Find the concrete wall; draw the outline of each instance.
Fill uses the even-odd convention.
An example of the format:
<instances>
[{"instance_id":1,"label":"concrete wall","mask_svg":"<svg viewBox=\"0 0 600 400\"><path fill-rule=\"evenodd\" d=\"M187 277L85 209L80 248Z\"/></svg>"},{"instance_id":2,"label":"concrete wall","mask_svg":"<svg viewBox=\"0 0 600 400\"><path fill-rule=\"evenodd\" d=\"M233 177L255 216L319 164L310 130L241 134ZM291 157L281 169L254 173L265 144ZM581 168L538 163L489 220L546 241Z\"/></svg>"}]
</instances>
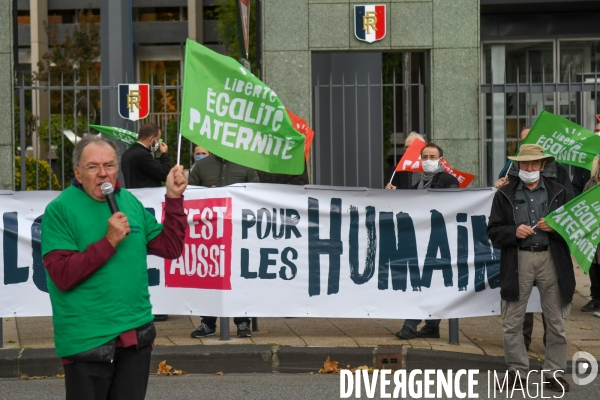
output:
<instances>
[{"instance_id":1,"label":"concrete wall","mask_svg":"<svg viewBox=\"0 0 600 400\"><path fill-rule=\"evenodd\" d=\"M13 125L14 121L13 112L13 50L12 45L13 41L12 22L12 1L2 1L0 4L0 95L3 105L0 110L0 190L14 190L14 130Z\"/></svg>"},{"instance_id":2,"label":"concrete wall","mask_svg":"<svg viewBox=\"0 0 600 400\"><path fill-rule=\"evenodd\" d=\"M431 113L430 118L431 133L433 140L443 148L450 163L456 168L479 176L481 172L481 148L479 106L479 79L480 75L479 36L479 0L391 0L372 3L354 0L263 0L263 76L265 81L280 97L285 105L299 115L312 122L311 51L331 51L374 50L379 51L430 50L431 67L430 74ZM385 39L371 44L357 40L354 35L353 5L385 4L387 8L387 33ZM477 179L471 186L480 185Z\"/></svg>"}]
</instances>

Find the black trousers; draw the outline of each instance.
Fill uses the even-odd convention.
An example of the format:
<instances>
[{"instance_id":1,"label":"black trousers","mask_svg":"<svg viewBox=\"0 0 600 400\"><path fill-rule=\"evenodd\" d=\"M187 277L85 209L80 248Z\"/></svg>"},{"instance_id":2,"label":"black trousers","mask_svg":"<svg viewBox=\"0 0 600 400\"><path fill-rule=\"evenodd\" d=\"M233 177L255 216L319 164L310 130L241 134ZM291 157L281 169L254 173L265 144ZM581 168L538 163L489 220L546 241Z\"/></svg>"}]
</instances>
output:
<instances>
[{"instance_id":1,"label":"black trousers","mask_svg":"<svg viewBox=\"0 0 600 400\"><path fill-rule=\"evenodd\" d=\"M590 286L590 294L593 300L600 301L600 265L593 262L589 270Z\"/></svg>"},{"instance_id":2,"label":"black trousers","mask_svg":"<svg viewBox=\"0 0 600 400\"><path fill-rule=\"evenodd\" d=\"M523 329L524 342L528 350L532 340L532 334L534 322L534 313L526 313L524 318ZM543 339L543 343L545 347L546 344L546 325L544 315L542 312L542 318L544 330Z\"/></svg>"},{"instance_id":3,"label":"black trousers","mask_svg":"<svg viewBox=\"0 0 600 400\"><path fill-rule=\"evenodd\" d=\"M202 316L202 322L204 322L209 328L214 329L216 328L216 323L217 317L206 316ZM237 326L238 325L245 322L250 326L250 319L246 317L236 317L234 318L234 322Z\"/></svg>"},{"instance_id":4,"label":"black trousers","mask_svg":"<svg viewBox=\"0 0 600 400\"><path fill-rule=\"evenodd\" d=\"M77 400L81 399L92 400L144 400L148 384L152 346L148 345L138 350L135 345L127 348L117 348L113 362L80 362L64 365L65 374L66 400Z\"/></svg>"}]
</instances>

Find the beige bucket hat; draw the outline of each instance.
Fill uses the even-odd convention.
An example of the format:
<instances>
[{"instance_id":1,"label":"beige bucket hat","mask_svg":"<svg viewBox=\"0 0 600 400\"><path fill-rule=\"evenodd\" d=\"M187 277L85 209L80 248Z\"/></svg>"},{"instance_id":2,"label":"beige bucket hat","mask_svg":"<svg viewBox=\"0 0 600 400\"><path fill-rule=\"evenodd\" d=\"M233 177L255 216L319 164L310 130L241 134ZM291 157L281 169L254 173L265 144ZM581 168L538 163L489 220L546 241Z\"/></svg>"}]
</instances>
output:
<instances>
[{"instance_id":1,"label":"beige bucket hat","mask_svg":"<svg viewBox=\"0 0 600 400\"><path fill-rule=\"evenodd\" d=\"M549 163L555 160L554 156L545 155L544 150L540 145L532 144L525 144L520 147L519 154L516 156L509 156L508 159L519 162L522 161L528 161L545 160Z\"/></svg>"}]
</instances>

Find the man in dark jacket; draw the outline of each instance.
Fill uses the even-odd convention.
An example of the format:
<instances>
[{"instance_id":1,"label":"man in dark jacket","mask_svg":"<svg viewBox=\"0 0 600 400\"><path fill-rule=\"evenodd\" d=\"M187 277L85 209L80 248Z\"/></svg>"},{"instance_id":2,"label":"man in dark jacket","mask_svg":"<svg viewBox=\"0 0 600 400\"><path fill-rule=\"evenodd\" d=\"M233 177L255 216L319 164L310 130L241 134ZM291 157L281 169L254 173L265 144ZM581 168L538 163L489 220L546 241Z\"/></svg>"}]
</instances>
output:
<instances>
[{"instance_id":1,"label":"man in dark jacket","mask_svg":"<svg viewBox=\"0 0 600 400\"><path fill-rule=\"evenodd\" d=\"M425 147L421 150L421 157L423 169L420 180L411 189L449 188L459 188L459 181L451 175L445 172L442 164L443 154L443 149L432 143L427 143ZM397 337L405 340L412 339L416 337L423 338L440 338L439 330L441 319L431 320L427 320L424 326L417 332L418 325L423 321L421 320L407 319L404 323L402 329L396 333Z\"/></svg>"},{"instance_id":2,"label":"man in dark jacket","mask_svg":"<svg viewBox=\"0 0 600 400\"><path fill-rule=\"evenodd\" d=\"M135 188L161 187L172 167L170 158L167 153L169 147L163 142L159 142L162 133L159 127L155 124L151 123L146 123L140 130L138 136L138 141L122 154L121 162L126 188ZM152 155L152 151L158 152L159 156L158 160Z\"/></svg>"},{"instance_id":3,"label":"man in dark jacket","mask_svg":"<svg viewBox=\"0 0 600 400\"><path fill-rule=\"evenodd\" d=\"M508 387L519 386L529 370L529 360L523 339L522 327L528 301L534 282L540 291L542 308L545 315L547 328L547 342L545 360L542 367L545 371L547 385L551 390L560 392L569 390L569 384L561 377L567 366L567 345L565 322L570 311L575 285L573 266L568 247L563 238L545 223L544 217L569 201L572 197L563 186L541 175L546 163L553 161L554 157L545 155L540 145L522 145L518 156L508 158L519 162L520 171L518 180L513 180L498 190L494 198L489 220L487 233L492 243L501 247L501 313L503 321L505 359L509 367L508 376Z\"/></svg>"},{"instance_id":4,"label":"man in dark jacket","mask_svg":"<svg viewBox=\"0 0 600 400\"><path fill-rule=\"evenodd\" d=\"M212 188L225 186L237 183L253 182L258 184L259 178L256 170L228 161L214 154L211 154L195 163L192 170L190 171L189 180L189 185L203 186ZM201 323L190 335L194 338L200 338L215 335L216 331L216 323L217 317L209 316L203 316ZM250 323L250 319L246 317L237 317L233 319L237 327L237 336L241 338L244 337L251 337Z\"/></svg>"}]
</instances>

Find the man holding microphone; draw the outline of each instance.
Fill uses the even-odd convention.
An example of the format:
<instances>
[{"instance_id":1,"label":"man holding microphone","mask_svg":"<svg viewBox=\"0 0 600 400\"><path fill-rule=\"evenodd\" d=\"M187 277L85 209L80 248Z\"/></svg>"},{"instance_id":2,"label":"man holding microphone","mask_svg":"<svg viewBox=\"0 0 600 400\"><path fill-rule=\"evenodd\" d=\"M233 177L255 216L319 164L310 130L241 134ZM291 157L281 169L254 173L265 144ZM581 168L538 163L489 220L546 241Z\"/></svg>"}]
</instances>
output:
<instances>
[{"instance_id":1,"label":"man holding microphone","mask_svg":"<svg viewBox=\"0 0 600 400\"><path fill-rule=\"evenodd\" d=\"M137 199L117 182L118 170L118 159L115 145L108 140L95 136L85 136L75 147L73 157L75 177L73 184L47 206L42 223L41 243L50 299L52 304L56 351L64 366L67 399L100 398L144 399L146 392L152 347L156 335L150 300L146 259L148 254L170 259L178 258L182 252L187 222L183 207L183 193L187 185L182 166L173 167L166 178L165 215L163 225L159 224ZM105 201L112 195L120 212L109 207ZM108 183L115 189L106 195Z\"/></svg>"}]
</instances>

